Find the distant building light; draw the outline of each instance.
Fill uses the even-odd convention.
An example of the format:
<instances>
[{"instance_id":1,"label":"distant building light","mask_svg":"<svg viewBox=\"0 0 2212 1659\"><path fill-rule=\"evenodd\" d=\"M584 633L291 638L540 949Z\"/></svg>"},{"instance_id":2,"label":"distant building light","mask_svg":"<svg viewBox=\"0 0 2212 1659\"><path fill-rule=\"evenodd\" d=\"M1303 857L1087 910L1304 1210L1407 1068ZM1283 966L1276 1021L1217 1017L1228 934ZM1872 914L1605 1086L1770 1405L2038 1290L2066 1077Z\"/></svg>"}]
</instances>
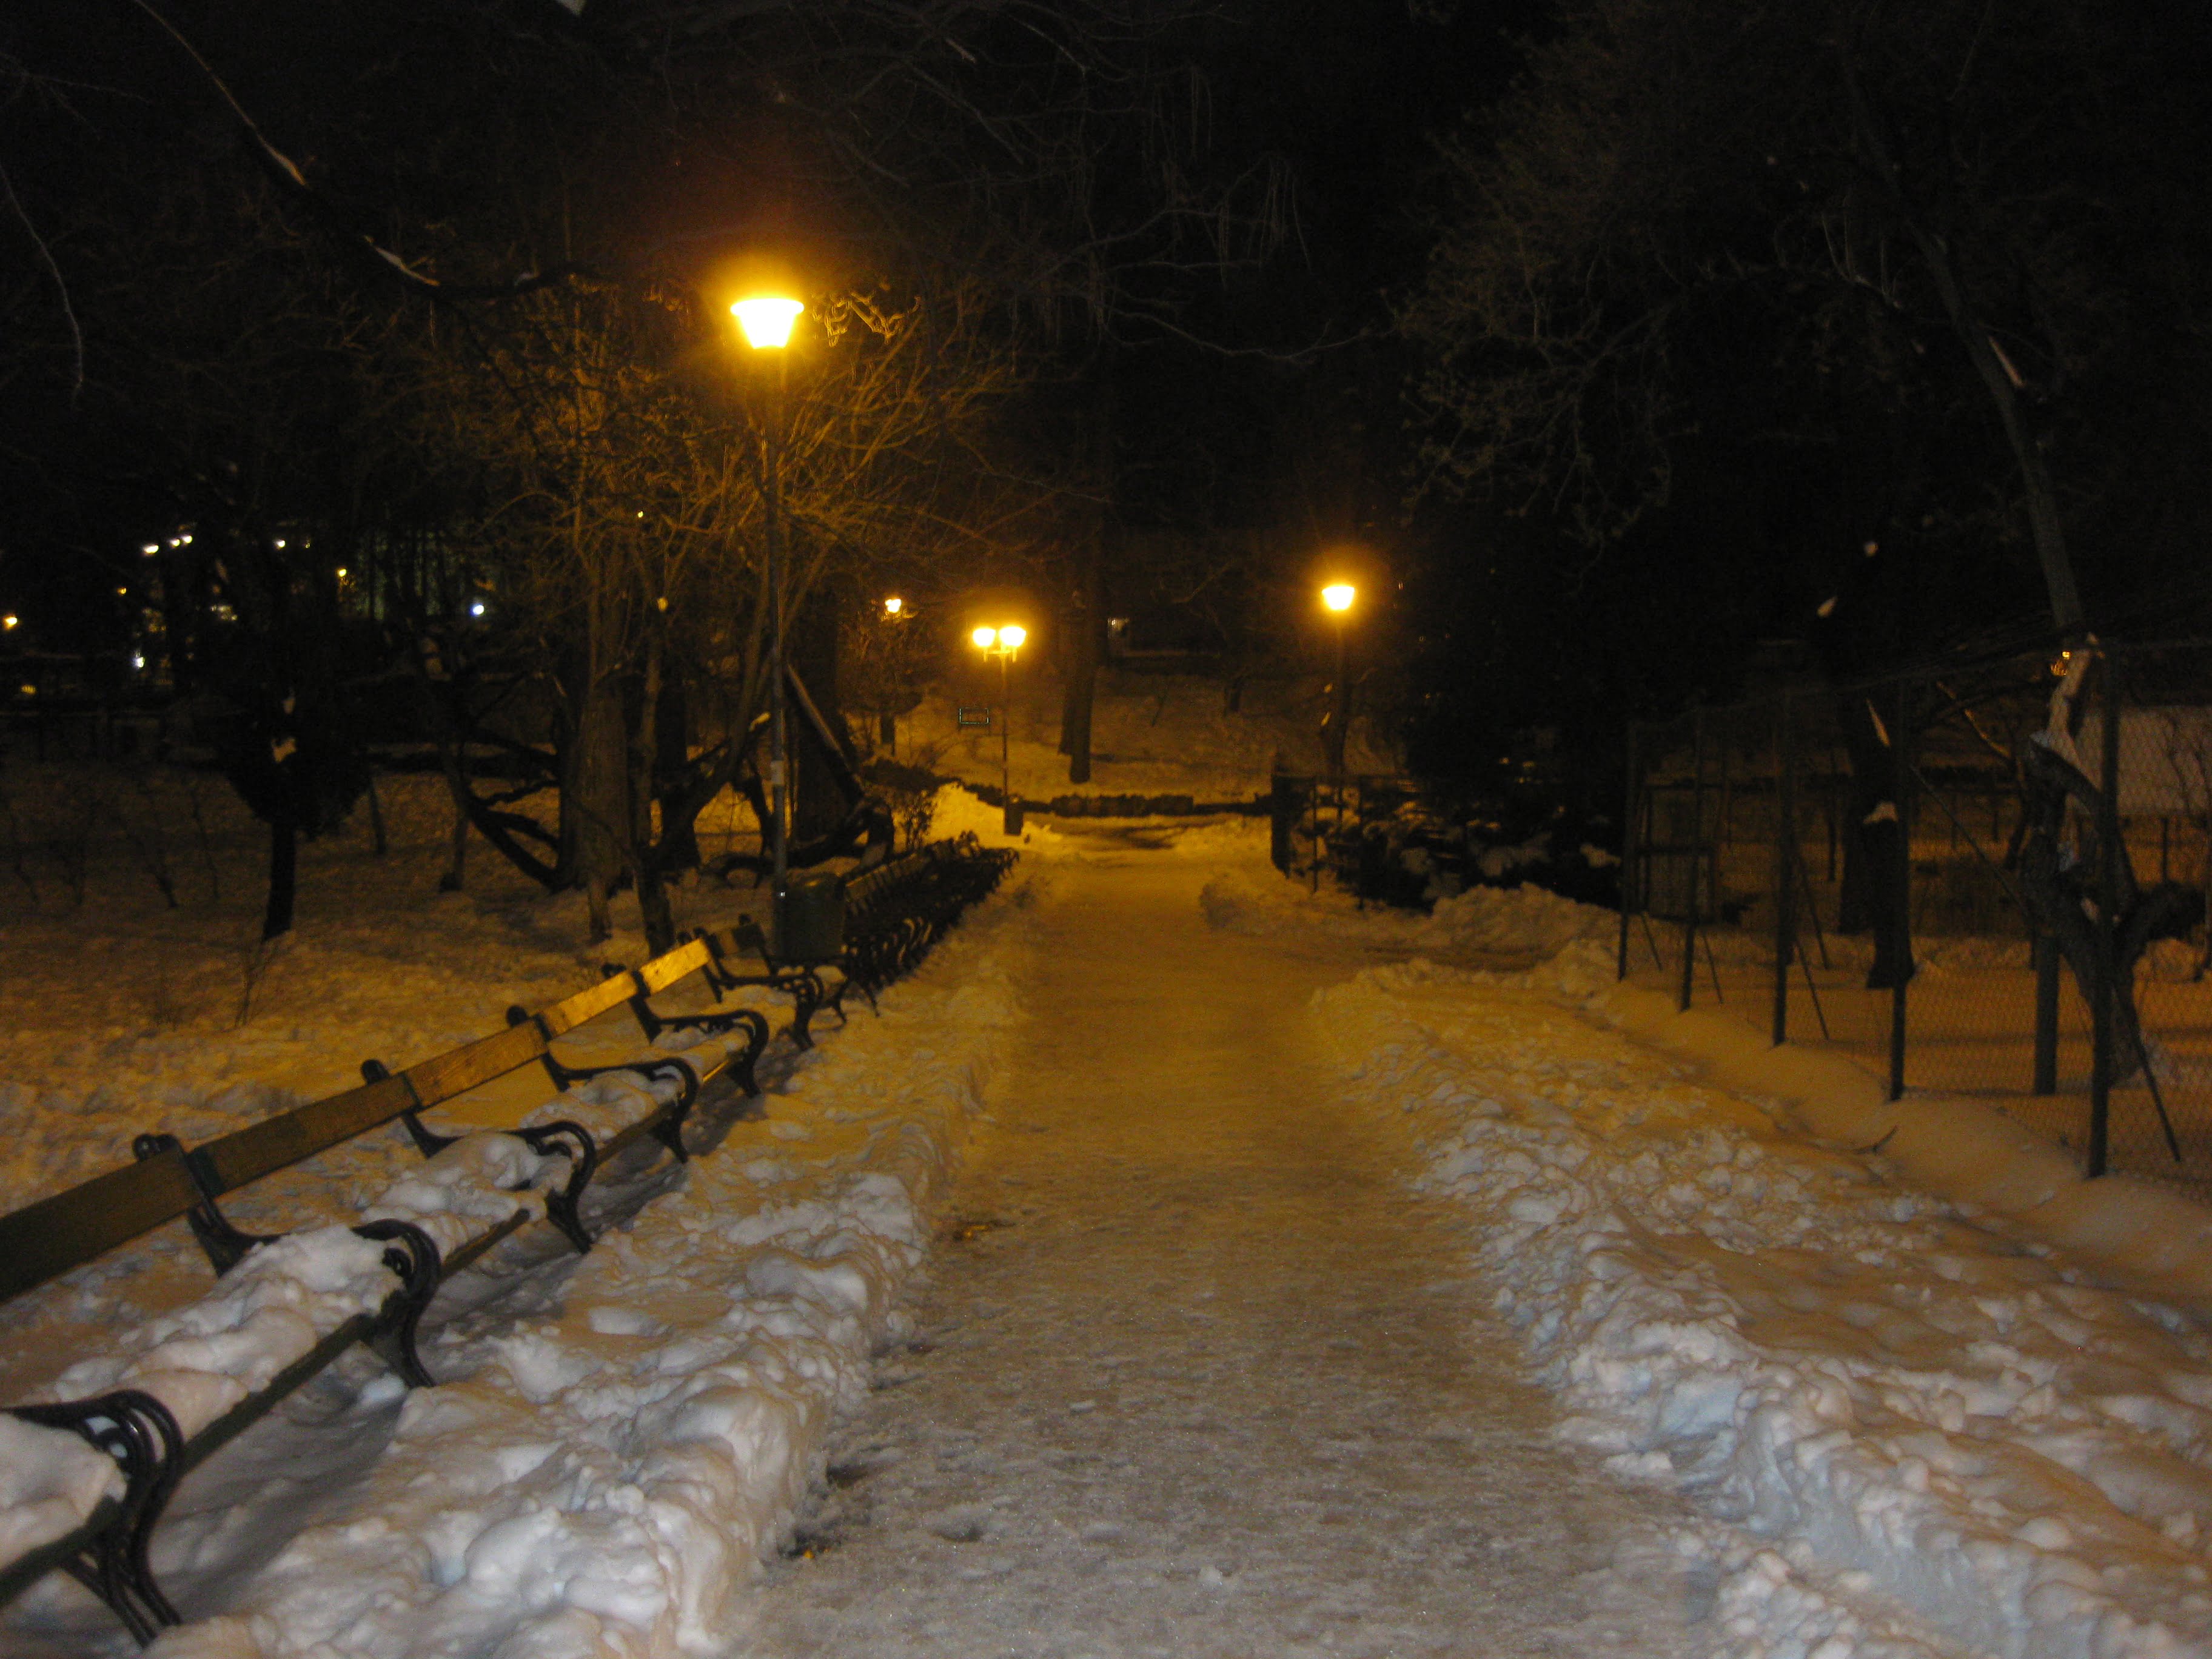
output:
<instances>
[{"instance_id":1,"label":"distant building light","mask_svg":"<svg viewBox=\"0 0 2212 1659\"><path fill-rule=\"evenodd\" d=\"M276 550L283 550L288 546L285 538L275 538L274 545Z\"/></svg>"},{"instance_id":2,"label":"distant building light","mask_svg":"<svg viewBox=\"0 0 2212 1659\"><path fill-rule=\"evenodd\" d=\"M191 533L185 533L179 538L180 544L188 545L192 544L194 538Z\"/></svg>"},{"instance_id":3,"label":"distant building light","mask_svg":"<svg viewBox=\"0 0 2212 1659\"><path fill-rule=\"evenodd\" d=\"M132 669L143 672L145 667L145 659L143 653L134 653L131 659Z\"/></svg>"},{"instance_id":4,"label":"distant building light","mask_svg":"<svg viewBox=\"0 0 2212 1659\"><path fill-rule=\"evenodd\" d=\"M12 630L19 625L20 618L15 615L11 613L0 617L0 631Z\"/></svg>"},{"instance_id":5,"label":"distant building light","mask_svg":"<svg viewBox=\"0 0 2212 1659\"><path fill-rule=\"evenodd\" d=\"M340 567L336 569L335 574L337 580L343 582L348 580L349 576L349 568Z\"/></svg>"},{"instance_id":6,"label":"distant building light","mask_svg":"<svg viewBox=\"0 0 2212 1659\"><path fill-rule=\"evenodd\" d=\"M119 586L114 590L118 597L127 597L129 591L127 586Z\"/></svg>"},{"instance_id":7,"label":"distant building light","mask_svg":"<svg viewBox=\"0 0 2212 1659\"><path fill-rule=\"evenodd\" d=\"M141 550L142 555L148 557L153 557L157 556L160 550L159 543L149 543L142 545Z\"/></svg>"},{"instance_id":8,"label":"distant building light","mask_svg":"<svg viewBox=\"0 0 2212 1659\"><path fill-rule=\"evenodd\" d=\"M470 615L474 617L482 617L485 613L486 606L481 600L472 604L470 607Z\"/></svg>"}]
</instances>

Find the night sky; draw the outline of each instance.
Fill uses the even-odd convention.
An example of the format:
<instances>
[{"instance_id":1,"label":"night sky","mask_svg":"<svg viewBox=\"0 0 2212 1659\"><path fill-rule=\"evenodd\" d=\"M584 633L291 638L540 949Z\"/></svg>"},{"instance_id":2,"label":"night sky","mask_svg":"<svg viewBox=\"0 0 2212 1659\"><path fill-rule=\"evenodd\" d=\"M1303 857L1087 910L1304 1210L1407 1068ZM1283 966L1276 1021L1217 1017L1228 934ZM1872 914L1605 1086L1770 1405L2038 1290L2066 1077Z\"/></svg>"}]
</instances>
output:
<instances>
[{"instance_id":1,"label":"night sky","mask_svg":"<svg viewBox=\"0 0 2212 1659\"><path fill-rule=\"evenodd\" d=\"M1732 693L1763 640L1802 636L1869 541L1883 548L1882 627L1843 649L1855 671L2058 633L2027 507L2039 469L2094 626L2134 633L2203 616L2209 232L2201 16L2179 5L1936 4L1903 21L1876 8L1365 0L1178 6L827 3L735 17L704 0L447 0L302 7L276 0L27 0L1 18L0 602L26 619L15 641L58 651L132 649L147 603L138 547L198 523L262 546L294 527L272 590L328 588L347 550L450 539L497 486L463 443L439 437L442 375L513 362L528 295L568 283L659 306L767 246L822 287L896 295L975 283L977 327L1030 378L986 466L1043 485L1026 507L963 495L958 511L1028 524L1023 547L870 554L941 581L1063 582L1054 550L1108 524L1106 599L1255 672L1310 649L1298 606L1328 550L1356 545L1387 602L1370 617L1370 678L1437 774L1547 725L1599 755L1623 715ZM672 374L704 348L636 336L629 346Z\"/></svg>"}]
</instances>

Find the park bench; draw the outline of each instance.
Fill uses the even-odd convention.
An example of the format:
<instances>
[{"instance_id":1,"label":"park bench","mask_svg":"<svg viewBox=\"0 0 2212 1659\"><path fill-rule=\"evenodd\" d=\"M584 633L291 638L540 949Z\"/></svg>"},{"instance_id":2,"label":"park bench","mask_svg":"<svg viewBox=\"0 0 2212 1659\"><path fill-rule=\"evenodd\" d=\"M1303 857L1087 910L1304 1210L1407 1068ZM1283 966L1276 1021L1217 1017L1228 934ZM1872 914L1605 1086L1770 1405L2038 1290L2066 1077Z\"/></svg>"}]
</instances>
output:
<instances>
[{"instance_id":1,"label":"park bench","mask_svg":"<svg viewBox=\"0 0 2212 1659\"><path fill-rule=\"evenodd\" d=\"M811 1019L825 1006L844 1020L844 997L858 988L872 1006L878 992L913 969L967 908L994 890L1018 855L1009 849L985 849L970 832L901 855L845 879L842 940L836 954L817 961L779 957L762 929L746 917L732 928L700 935L713 957L707 975L719 994L745 986L761 986L793 998L793 1016L788 1033L799 1048L811 1046ZM763 961L765 972L749 974L738 965L748 956Z\"/></svg>"},{"instance_id":2,"label":"park bench","mask_svg":"<svg viewBox=\"0 0 2212 1659\"><path fill-rule=\"evenodd\" d=\"M58 1567L99 1595L142 1643L179 1620L149 1565L150 1537L182 1477L354 1346L368 1347L411 1387L434 1384L416 1347L417 1326L441 1284L542 1216L580 1252L592 1249L580 1201L596 1171L648 1137L681 1162L684 1121L707 1085L724 1077L750 1096L770 1027L760 1010L743 1006L675 1015L654 1008L652 999L698 973L719 1002L740 984L764 985L794 996L793 1042L809 1047L806 1019L857 984L870 995L910 967L960 912L997 885L1013 855L981 850L970 837L896 859L851 883L858 925L836 963L771 963L763 977L731 974L738 930L695 936L632 970L610 967L599 982L537 1012L510 1007L507 1029L397 1072L366 1060L362 1085L188 1148L171 1134L142 1134L132 1143L136 1161L0 1218L0 1301L6 1301L182 1216L218 1277L210 1296L146 1328L147 1352L81 1363L104 1380L85 1395L0 1411L0 1606ZM271 1236L243 1232L223 1215L219 1200L269 1176L396 1120L427 1162L394 1182L363 1221ZM173 1320L185 1350L209 1328L235 1340L259 1317L253 1281L292 1271L307 1266L275 1299L315 1313L261 1334L250 1382L212 1373L220 1387L184 1387L159 1364ZM559 1097L532 1118L560 1107L574 1114L508 1129L447 1133L424 1121L422 1114L532 1065L540 1066ZM584 1064L557 1053L556 1042L625 1004L647 1042L690 1041L611 1063ZM619 1122L600 1109L626 1100L638 1109Z\"/></svg>"},{"instance_id":3,"label":"park bench","mask_svg":"<svg viewBox=\"0 0 2212 1659\"><path fill-rule=\"evenodd\" d=\"M137 1162L0 1219L0 1297L17 1294L182 1215L220 1279L276 1238L240 1231L222 1213L220 1200L269 1175L397 1119L428 1160L469 1143L516 1141L538 1166L561 1158L567 1174L538 1194L543 1211L509 1190L496 1215L469 1217L466 1204L436 1218L373 1219L347 1231L377 1244L392 1284L374 1303L316 1331L243 1399L200 1423L146 1389L112 1389L85 1399L11 1407L17 1462L38 1465L39 1485L13 1497L38 1504L40 1517L0 1553L0 1602L58 1565L94 1590L142 1641L176 1619L146 1559L151 1531L180 1479L353 1346L370 1346L413 1387L433 1382L416 1348L416 1326L439 1285L542 1214L580 1252L592 1245L579 1209L583 1191L599 1166L647 1135L682 1159L682 1124L705 1085L726 1073L748 1093L757 1092L754 1068L769 1037L767 1018L753 1008L669 1018L652 1011L650 997L706 967L710 953L695 941L535 1013L510 1009L507 1030L396 1073L368 1060L362 1085L188 1149L173 1135L141 1135L133 1144ZM464 1136L437 1133L420 1114L536 1062L558 1091L623 1072L653 1086L651 1109L602 1139L572 1118ZM651 1036L672 1027L730 1041L594 1066L564 1062L552 1042L627 1002ZM102 1470L63 1451L65 1445L106 1463Z\"/></svg>"}]
</instances>

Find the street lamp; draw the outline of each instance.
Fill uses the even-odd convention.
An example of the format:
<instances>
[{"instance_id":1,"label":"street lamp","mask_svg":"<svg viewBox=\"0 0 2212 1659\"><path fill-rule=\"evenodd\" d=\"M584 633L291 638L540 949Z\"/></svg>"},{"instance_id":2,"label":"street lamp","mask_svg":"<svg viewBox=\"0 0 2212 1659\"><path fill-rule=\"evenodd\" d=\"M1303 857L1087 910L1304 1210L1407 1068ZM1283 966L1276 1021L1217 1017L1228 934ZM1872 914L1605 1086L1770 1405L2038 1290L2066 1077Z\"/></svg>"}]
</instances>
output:
<instances>
[{"instance_id":1,"label":"street lamp","mask_svg":"<svg viewBox=\"0 0 2212 1659\"><path fill-rule=\"evenodd\" d=\"M765 589L769 625L770 731L771 905L780 945L785 890L788 872L787 779L787 747L784 678L784 628L782 592L782 529L780 497L780 464L788 360L786 352L794 323L805 308L801 301L762 293L737 300L731 307L749 346L756 352L775 352L776 365L769 415L764 424L764 503L766 557Z\"/></svg>"},{"instance_id":2,"label":"street lamp","mask_svg":"<svg viewBox=\"0 0 2212 1659\"><path fill-rule=\"evenodd\" d=\"M902 617L905 611L905 603L901 596L892 595L885 598L883 602L884 611L887 617L895 619Z\"/></svg>"},{"instance_id":3,"label":"street lamp","mask_svg":"<svg viewBox=\"0 0 2212 1659\"><path fill-rule=\"evenodd\" d=\"M1010 667L1027 636L1026 629L1018 623L1007 623L978 626L970 633L971 642L988 657L998 660L1001 682L1000 720L1002 742L1002 830L1009 836L1021 833L1022 818L1010 785Z\"/></svg>"},{"instance_id":4,"label":"street lamp","mask_svg":"<svg viewBox=\"0 0 2212 1659\"><path fill-rule=\"evenodd\" d=\"M1350 690L1346 670L1346 621L1356 599L1356 589L1352 583L1339 580L1322 586L1320 598L1334 626L1335 642L1334 696L1328 736L1328 757L1332 784L1339 790L1340 812L1346 736L1350 715Z\"/></svg>"}]
</instances>

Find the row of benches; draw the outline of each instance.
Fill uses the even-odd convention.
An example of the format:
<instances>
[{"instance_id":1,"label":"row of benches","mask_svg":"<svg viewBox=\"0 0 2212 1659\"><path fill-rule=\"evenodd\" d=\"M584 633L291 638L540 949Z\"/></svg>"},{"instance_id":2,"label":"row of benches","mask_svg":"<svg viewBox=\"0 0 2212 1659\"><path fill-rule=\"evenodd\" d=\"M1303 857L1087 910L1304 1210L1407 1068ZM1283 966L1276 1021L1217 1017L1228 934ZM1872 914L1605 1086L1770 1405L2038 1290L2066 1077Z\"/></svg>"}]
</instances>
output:
<instances>
[{"instance_id":1,"label":"row of benches","mask_svg":"<svg viewBox=\"0 0 2212 1659\"><path fill-rule=\"evenodd\" d=\"M592 1247L580 1202L596 1171L648 1138L682 1162L684 1123L703 1088L720 1079L757 1094L756 1066L770 1038L767 1018L750 1006L675 1016L654 1009L652 998L699 974L718 1006L731 991L754 985L791 997L794 1013L785 1033L798 1048L811 1046L811 1019L856 989L868 999L915 965L964 909L996 887L1015 855L980 848L972 836L933 844L848 879L843 949L828 963L780 963L751 924L687 938L675 949L537 1012L510 1008L506 1030L397 1072L365 1061L362 1085L190 1148L171 1135L140 1135L134 1163L0 1218L0 1302L27 1291L181 1215L219 1278L210 1297L145 1329L137 1353L85 1361L63 1375L58 1391L81 1395L0 1412L0 1606L58 1567L93 1589L142 1643L179 1619L149 1565L150 1535L179 1480L349 1349L368 1346L412 1387L434 1383L416 1349L416 1328L440 1284L541 1217L580 1252ZM428 1162L392 1186L359 1224L264 1237L239 1230L223 1215L219 1200L252 1182L396 1120ZM531 1065L541 1066L568 1114L495 1133L444 1134L423 1121L422 1113ZM626 1003L652 1050L611 1066L573 1064L556 1053L555 1042Z\"/></svg>"}]
</instances>

